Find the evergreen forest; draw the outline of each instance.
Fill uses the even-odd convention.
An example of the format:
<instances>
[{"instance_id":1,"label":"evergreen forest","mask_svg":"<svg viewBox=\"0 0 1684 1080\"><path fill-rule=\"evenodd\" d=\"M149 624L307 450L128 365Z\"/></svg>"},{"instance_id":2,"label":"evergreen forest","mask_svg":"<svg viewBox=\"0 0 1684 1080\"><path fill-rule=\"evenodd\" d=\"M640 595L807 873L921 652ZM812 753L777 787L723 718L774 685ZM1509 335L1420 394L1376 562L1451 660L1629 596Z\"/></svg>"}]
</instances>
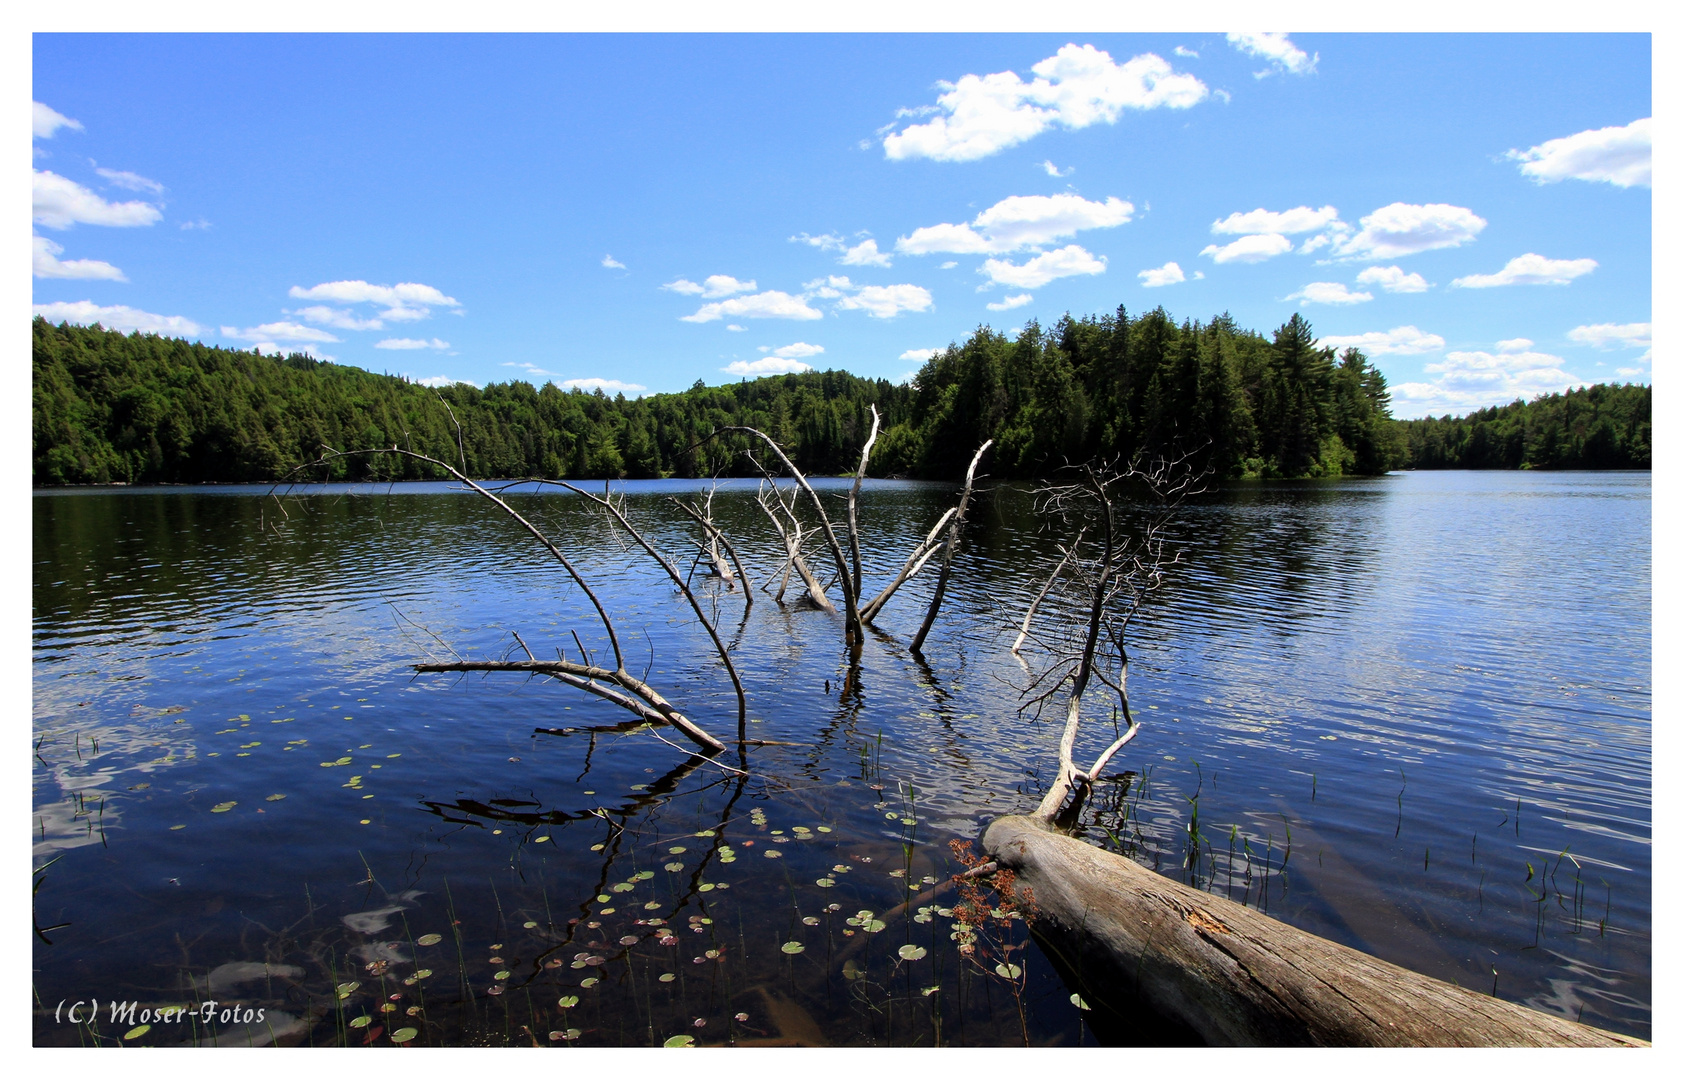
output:
<instances>
[{"instance_id":1,"label":"evergreen forest","mask_svg":"<svg viewBox=\"0 0 1684 1080\"><path fill-rule=\"evenodd\" d=\"M997 477L1033 478L1092 457L1184 452L1222 478L1364 475L1400 468L1649 468L1650 392L1647 386L1601 385L1452 418L1394 421L1385 379L1360 351L1316 348L1310 324L1296 314L1270 336L1239 328L1228 316L1176 323L1161 307L1134 317L1120 307L1113 315L1062 319L1049 330L1031 322L1012 339L985 326L931 358L908 385L862 378L841 371L807 372L631 399L522 382L434 387L298 354L279 357L148 335L33 321L33 478L35 485L272 482L331 447L340 450L398 445L450 461L465 459L468 474L482 477L639 478L752 475L746 436L711 436L721 426L752 426L771 434L805 473L835 475L854 469L876 405L882 424L870 474L956 480L983 439L997 441L985 471ZM370 458L334 461L329 479L369 476ZM424 462L384 460L380 474L429 478Z\"/></svg>"}]
</instances>

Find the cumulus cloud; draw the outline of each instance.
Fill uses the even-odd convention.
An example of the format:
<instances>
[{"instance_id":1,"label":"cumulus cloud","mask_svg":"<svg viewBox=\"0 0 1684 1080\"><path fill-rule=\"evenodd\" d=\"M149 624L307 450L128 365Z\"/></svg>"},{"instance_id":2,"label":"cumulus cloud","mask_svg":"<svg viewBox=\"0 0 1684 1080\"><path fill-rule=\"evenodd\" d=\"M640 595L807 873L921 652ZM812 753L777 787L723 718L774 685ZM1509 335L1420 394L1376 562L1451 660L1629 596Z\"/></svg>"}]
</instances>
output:
<instances>
[{"instance_id":1,"label":"cumulus cloud","mask_svg":"<svg viewBox=\"0 0 1684 1080\"><path fill-rule=\"evenodd\" d=\"M874 239L866 239L859 244L845 251L839 262L845 265L891 267L891 259L888 254L879 252Z\"/></svg>"},{"instance_id":2,"label":"cumulus cloud","mask_svg":"<svg viewBox=\"0 0 1684 1080\"><path fill-rule=\"evenodd\" d=\"M393 350L408 350L427 349L444 350L450 347L449 343L436 338L430 340L403 338L388 338L375 343L374 347L378 349Z\"/></svg>"},{"instance_id":3,"label":"cumulus cloud","mask_svg":"<svg viewBox=\"0 0 1684 1080\"><path fill-rule=\"evenodd\" d=\"M1143 286L1148 288L1161 287L1186 281L1185 274L1176 262L1170 261L1165 263L1162 267L1145 269L1139 272L1137 276L1142 280Z\"/></svg>"},{"instance_id":4,"label":"cumulus cloud","mask_svg":"<svg viewBox=\"0 0 1684 1080\"><path fill-rule=\"evenodd\" d=\"M728 331L733 332L745 332L747 327L735 324L729 324L724 328Z\"/></svg>"},{"instance_id":5,"label":"cumulus cloud","mask_svg":"<svg viewBox=\"0 0 1684 1080\"><path fill-rule=\"evenodd\" d=\"M940 264L939 268L943 270L952 269L958 265L957 261L951 260L947 260Z\"/></svg>"},{"instance_id":6,"label":"cumulus cloud","mask_svg":"<svg viewBox=\"0 0 1684 1080\"><path fill-rule=\"evenodd\" d=\"M900 355L897 359L921 362L927 361L944 350L937 348L929 348L925 349L908 349Z\"/></svg>"},{"instance_id":7,"label":"cumulus cloud","mask_svg":"<svg viewBox=\"0 0 1684 1080\"><path fill-rule=\"evenodd\" d=\"M109 202L90 190L75 182L50 171L32 170L33 222L55 229L67 229L77 223L119 227L149 226L162 218L161 210L149 203L138 201L117 203Z\"/></svg>"},{"instance_id":8,"label":"cumulus cloud","mask_svg":"<svg viewBox=\"0 0 1684 1080\"><path fill-rule=\"evenodd\" d=\"M1032 302L1033 296L1027 292L1013 296L1009 296L1000 301L986 304L987 309L993 311L1006 311L1027 305Z\"/></svg>"},{"instance_id":9,"label":"cumulus cloud","mask_svg":"<svg viewBox=\"0 0 1684 1080\"><path fill-rule=\"evenodd\" d=\"M165 190L161 183L132 172L108 169L102 167L95 170L97 174L105 178L114 186L127 190L151 193L155 195L162 195Z\"/></svg>"},{"instance_id":10,"label":"cumulus cloud","mask_svg":"<svg viewBox=\"0 0 1684 1080\"><path fill-rule=\"evenodd\" d=\"M1624 188L1636 185L1651 187L1651 118L1642 118L1622 127L1613 126L1583 131L1573 135L1550 140L1523 151L1512 149L1506 155L1509 159L1521 162L1520 171L1540 184L1556 182L1568 178L1605 182Z\"/></svg>"},{"instance_id":11,"label":"cumulus cloud","mask_svg":"<svg viewBox=\"0 0 1684 1080\"><path fill-rule=\"evenodd\" d=\"M619 380L590 377L565 380L557 384L561 389L568 390L576 389L589 392L601 389L605 394L612 393L640 394L646 391L646 387L639 384L624 382Z\"/></svg>"},{"instance_id":12,"label":"cumulus cloud","mask_svg":"<svg viewBox=\"0 0 1684 1080\"><path fill-rule=\"evenodd\" d=\"M380 318L359 319L348 309L338 309L323 305L313 305L285 312L313 323L352 331L379 330L385 328Z\"/></svg>"},{"instance_id":13,"label":"cumulus cloud","mask_svg":"<svg viewBox=\"0 0 1684 1080\"><path fill-rule=\"evenodd\" d=\"M1360 220L1361 230L1335 245L1336 254L1357 259L1391 259L1431 250L1454 247L1473 241L1488 223L1466 208L1443 204L1409 204L1398 202L1381 208Z\"/></svg>"},{"instance_id":14,"label":"cumulus cloud","mask_svg":"<svg viewBox=\"0 0 1684 1080\"><path fill-rule=\"evenodd\" d=\"M222 337L257 342L287 341L292 342L338 342L342 340L328 332L289 321L277 321L242 330L226 326L221 328Z\"/></svg>"},{"instance_id":15,"label":"cumulus cloud","mask_svg":"<svg viewBox=\"0 0 1684 1080\"><path fill-rule=\"evenodd\" d=\"M417 384L428 387L442 388L454 385L459 383L467 385L478 385L467 380L463 380L448 376L437 375L414 380Z\"/></svg>"},{"instance_id":16,"label":"cumulus cloud","mask_svg":"<svg viewBox=\"0 0 1684 1080\"><path fill-rule=\"evenodd\" d=\"M33 276L45 278L80 279L98 279L120 281L128 281L120 269L109 263L97 260L83 259L61 261L58 257L64 250L61 246L44 237L32 234L32 258Z\"/></svg>"},{"instance_id":17,"label":"cumulus cloud","mask_svg":"<svg viewBox=\"0 0 1684 1080\"><path fill-rule=\"evenodd\" d=\"M605 254L600 263L604 268L615 269L626 269L625 265L617 260L610 254Z\"/></svg>"},{"instance_id":18,"label":"cumulus cloud","mask_svg":"<svg viewBox=\"0 0 1684 1080\"><path fill-rule=\"evenodd\" d=\"M32 104L32 115L33 137L51 139L60 127L78 131L85 130L80 122L65 116L35 100Z\"/></svg>"},{"instance_id":19,"label":"cumulus cloud","mask_svg":"<svg viewBox=\"0 0 1684 1080\"><path fill-rule=\"evenodd\" d=\"M179 226L180 229L185 231L192 230L206 230L212 227L209 221L201 217L199 219L182 222Z\"/></svg>"},{"instance_id":20,"label":"cumulus cloud","mask_svg":"<svg viewBox=\"0 0 1684 1080\"><path fill-rule=\"evenodd\" d=\"M1174 55L1185 58L1199 58L1199 52L1178 45L1172 50Z\"/></svg>"},{"instance_id":21,"label":"cumulus cloud","mask_svg":"<svg viewBox=\"0 0 1684 1080\"><path fill-rule=\"evenodd\" d=\"M32 314L46 318L51 323L69 323L86 326L97 323L108 329L182 337L195 337L201 334L203 328L191 320L181 316L162 316L122 305L108 306L95 305L91 300L32 305Z\"/></svg>"},{"instance_id":22,"label":"cumulus cloud","mask_svg":"<svg viewBox=\"0 0 1684 1080\"><path fill-rule=\"evenodd\" d=\"M1281 72L1301 75L1314 72L1320 53L1311 56L1305 53L1291 42L1286 33L1228 33L1227 40L1243 53L1268 61L1271 66L1253 74L1258 78Z\"/></svg>"},{"instance_id":23,"label":"cumulus cloud","mask_svg":"<svg viewBox=\"0 0 1684 1080\"><path fill-rule=\"evenodd\" d=\"M777 347L761 346L759 350L772 356L785 359L798 359L815 355L821 354L825 351L823 346L809 344L804 342L797 342L789 345Z\"/></svg>"},{"instance_id":24,"label":"cumulus cloud","mask_svg":"<svg viewBox=\"0 0 1684 1080\"><path fill-rule=\"evenodd\" d=\"M1522 338L1499 340L1496 345L1499 352L1520 352L1530 349L1535 343L1530 339Z\"/></svg>"},{"instance_id":25,"label":"cumulus cloud","mask_svg":"<svg viewBox=\"0 0 1684 1080\"><path fill-rule=\"evenodd\" d=\"M1371 356L1386 355L1416 355L1444 348L1445 340L1437 334L1423 333L1414 325L1396 327L1388 331L1375 331L1357 335L1336 335L1319 338L1315 346L1339 349L1354 347Z\"/></svg>"},{"instance_id":26,"label":"cumulus cloud","mask_svg":"<svg viewBox=\"0 0 1684 1080\"><path fill-rule=\"evenodd\" d=\"M1049 160L1042 161L1041 166L1048 175L1054 178L1062 178L1067 177L1074 172L1074 167L1067 167L1062 171Z\"/></svg>"},{"instance_id":27,"label":"cumulus cloud","mask_svg":"<svg viewBox=\"0 0 1684 1080\"><path fill-rule=\"evenodd\" d=\"M1396 265L1387 267L1368 267L1357 275L1357 283L1363 285L1377 285L1389 293L1417 293L1426 291L1430 287L1428 282L1418 273L1407 273Z\"/></svg>"},{"instance_id":28,"label":"cumulus cloud","mask_svg":"<svg viewBox=\"0 0 1684 1080\"><path fill-rule=\"evenodd\" d=\"M1210 256L1218 265L1232 262L1245 263L1257 263L1290 251L1293 243L1282 235L1271 233L1244 236L1226 245L1220 246L1212 244L1201 250L1200 254Z\"/></svg>"},{"instance_id":29,"label":"cumulus cloud","mask_svg":"<svg viewBox=\"0 0 1684 1080\"><path fill-rule=\"evenodd\" d=\"M863 310L873 318L890 318L903 311L920 312L927 310L932 306L933 298L927 289L911 284L899 284L887 286L858 286L854 292L841 298L836 305L839 310Z\"/></svg>"},{"instance_id":30,"label":"cumulus cloud","mask_svg":"<svg viewBox=\"0 0 1684 1080\"><path fill-rule=\"evenodd\" d=\"M1206 87L1195 76L1175 72L1171 64L1155 54L1142 54L1118 66L1106 52L1072 43L1032 67L1033 79L1027 83L1010 70L984 76L966 74L956 83L940 83L943 90L933 110L903 110L902 116L939 112L926 122L913 124L882 138L886 158L896 160L923 157L941 161L969 161L983 158L1032 138L1055 124L1074 130L1099 122L1114 124L1124 109L1189 108L1209 95Z\"/></svg>"},{"instance_id":31,"label":"cumulus cloud","mask_svg":"<svg viewBox=\"0 0 1684 1080\"><path fill-rule=\"evenodd\" d=\"M1011 196L991 206L967 224L942 224L920 228L896 241L896 250L908 254L948 253L961 254L999 254L1039 247L1085 230L1118 226L1131 221L1134 205L1113 196L1102 202L1087 200L1078 195L1067 193L1050 196Z\"/></svg>"},{"instance_id":32,"label":"cumulus cloud","mask_svg":"<svg viewBox=\"0 0 1684 1080\"><path fill-rule=\"evenodd\" d=\"M1567 337L1574 342L1606 350L1616 345L1627 348L1650 347L1652 343L1652 324L1648 322L1641 323L1617 324L1608 323L1578 326L1568 332Z\"/></svg>"},{"instance_id":33,"label":"cumulus cloud","mask_svg":"<svg viewBox=\"0 0 1684 1080\"><path fill-rule=\"evenodd\" d=\"M412 321L428 318L433 307L460 308L459 302L431 286L418 283L401 283L392 286L376 285L359 279L328 282L307 288L292 286L288 294L295 299L320 300L351 304L366 303L386 306L378 313L381 319L389 321Z\"/></svg>"},{"instance_id":34,"label":"cumulus cloud","mask_svg":"<svg viewBox=\"0 0 1684 1080\"><path fill-rule=\"evenodd\" d=\"M1393 401L1405 411L1424 412L1467 411L1585 385L1587 381L1564 370L1562 357L1528 350L1492 353L1483 351L1452 351L1443 360L1425 365L1426 372L1440 377L1430 382L1403 383L1392 388Z\"/></svg>"},{"instance_id":35,"label":"cumulus cloud","mask_svg":"<svg viewBox=\"0 0 1684 1080\"><path fill-rule=\"evenodd\" d=\"M1484 288L1514 285L1564 285L1581 276L1591 273L1599 264L1593 259L1559 260L1546 258L1534 253L1528 253L1510 260L1501 270L1493 274L1471 275L1455 279L1451 283L1453 287L1470 288Z\"/></svg>"},{"instance_id":36,"label":"cumulus cloud","mask_svg":"<svg viewBox=\"0 0 1684 1080\"><path fill-rule=\"evenodd\" d=\"M1302 206L1280 212L1272 212L1262 208L1247 212L1236 212L1213 223L1210 230L1216 234L1244 235L1257 234L1292 234L1320 231L1340 224L1337 209L1329 204L1319 209Z\"/></svg>"},{"instance_id":37,"label":"cumulus cloud","mask_svg":"<svg viewBox=\"0 0 1684 1080\"><path fill-rule=\"evenodd\" d=\"M687 295L699 295L710 299L754 291L757 286L755 280L741 281L730 276L717 274L708 276L701 285L681 278L661 286L661 288Z\"/></svg>"},{"instance_id":38,"label":"cumulus cloud","mask_svg":"<svg viewBox=\"0 0 1684 1080\"><path fill-rule=\"evenodd\" d=\"M717 321L724 317L740 318L780 318L800 320L815 320L824 318L822 312L808 305L804 299L775 289L746 296L742 296L703 305L695 314L680 317L682 321L697 323Z\"/></svg>"},{"instance_id":39,"label":"cumulus cloud","mask_svg":"<svg viewBox=\"0 0 1684 1080\"><path fill-rule=\"evenodd\" d=\"M814 370L812 366L797 359L774 357L767 357L753 361L735 361L720 369L726 373L743 377L755 377L803 372Z\"/></svg>"},{"instance_id":40,"label":"cumulus cloud","mask_svg":"<svg viewBox=\"0 0 1684 1080\"><path fill-rule=\"evenodd\" d=\"M789 238L789 242L796 243L804 243L822 250L840 250L846 247L846 241L842 236L834 234L823 234L816 236L803 232Z\"/></svg>"},{"instance_id":41,"label":"cumulus cloud","mask_svg":"<svg viewBox=\"0 0 1684 1080\"><path fill-rule=\"evenodd\" d=\"M1285 298L1287 300L1300 299L1301 305L1310 304L1350 305L1373 300L1372 294L1367 292L1352 292L1343 283L1329 282L1313 282Z\"/></svg>"},{"instance_id":42,"label":"cumulus cloud","mask_svg":"<svg viewBox=\"0 0 1684 1080\"><path fill-rule=\"evenodd\" d=\"M1019 265L996 259L987 260L979 272L986 274L991 283L1024 289L1035 289L1062 277L1100 274L1105 272L1107 261L1102 255L1097 257L1078 245L1071 245L1038 255Z\"/></svg>"}]
</instances>

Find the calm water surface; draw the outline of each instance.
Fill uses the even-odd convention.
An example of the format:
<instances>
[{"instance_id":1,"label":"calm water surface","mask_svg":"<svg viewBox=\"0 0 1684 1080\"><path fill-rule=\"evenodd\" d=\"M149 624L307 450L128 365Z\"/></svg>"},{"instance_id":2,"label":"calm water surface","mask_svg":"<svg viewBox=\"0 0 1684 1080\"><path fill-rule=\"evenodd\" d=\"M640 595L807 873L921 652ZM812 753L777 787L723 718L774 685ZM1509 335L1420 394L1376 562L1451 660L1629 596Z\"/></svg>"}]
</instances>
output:
<instances>
[{"instance_id":1,"label":"calm water surface","mask_svg":"<svg viewBox=\"0 0 1684 1080\"><path fill-rule=\"evenodd\" d=\"M513 675L414 675L419 660L510 655L516 631L540 655L607 649L585 599L533 542L480 498L438 485L311 489L281 505L247 488L51 492L34 498L33 820L39 927L33 955L38 1044L116 1041L137 1024L107 1015L109 1001L264 1009L264 1022L154 1023L135 1043L201 1042L649 1045L687 1034L699 1043L1076 1045L1093 1041L1068 990L1020 931L963 958L953 938L950 840L975 840L992 816L1031 809L1056 767L1056 731L1016 714L1024 672L1007 649L1060 537L1037 526L1028 489L1003 485L981 497L924 665L906 651L934 581L918 578L884 610L848 694L839 616L735 593L697 575L746 683L753 748L742 776L628 725L625 712L556 683ZM1647 474L1431 473L1352 481L1237 485L1188 510L1175 530L1187 564L1135 629L1131 693L1142 728L1084 815L1086 837L1170 875L1415 970L1625 1033L1651 1034L1650 480ZM631 666L716 735L735 735L735 696L686 604L642 555L570 495L516 499L573 555L616 616ZM946 484L868 483L861 516L869 596L955 496ZM747 488L725 486L715 505L759 585L775 565L774 536ZM690 547L687 521L666 499L694 482L624 484L633 517L675 557ZM98 1023L74 1025L53 1012L76 999L101 1001ZM1110 737L1104 716L1084 731L1088 758Z\"/></svg>"}]
</instances>

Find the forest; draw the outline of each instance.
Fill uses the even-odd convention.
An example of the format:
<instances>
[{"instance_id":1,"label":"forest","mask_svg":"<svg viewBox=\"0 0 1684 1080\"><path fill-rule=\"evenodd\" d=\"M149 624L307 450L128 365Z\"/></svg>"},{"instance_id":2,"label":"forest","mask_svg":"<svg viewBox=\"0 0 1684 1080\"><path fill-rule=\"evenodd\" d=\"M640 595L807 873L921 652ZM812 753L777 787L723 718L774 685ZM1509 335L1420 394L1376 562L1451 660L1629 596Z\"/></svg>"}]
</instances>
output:
<instances>
[{"instance_id":1,"label":"forest","mask_svg":"<svg viewBox=\"0 0 1684 1080\"><path fill-rule=\"evenodd\" d=\"M1114 314L1061 319L1049 329L1031 321L1012 339L985 326L931 358L907 385L831 371L791 374L632 399L517 381L436 388L298 354L281 357L150 335L33 321L33 484L260 482L280 479L323 450L395 445L465 463L467 474L487 477L642 478L753 474L746 435L710 436L720 427L749 425L771 434L804 472L823 475L850 471L870 430L870 406L881 413L882 432L871 459L872 475L957 480L980 442L996 440L986 472L999 477L1035 478L1071 461L1183 452L1221 478L1291 478L1379 474L1397 468L1649 468L1651 390L1646 386L1601 385L1454 417L1394 421L1385 378L1360 351L1317 348L1310 324L1296 313L1270 336L1239 328L1228 315L1177 323L1161 307L1133 317L1120 306ZM366 462L346 458L328 479L357 479ZM408 476L422 478L427 466L407 461Z\"/></svg>"}]
</instances>

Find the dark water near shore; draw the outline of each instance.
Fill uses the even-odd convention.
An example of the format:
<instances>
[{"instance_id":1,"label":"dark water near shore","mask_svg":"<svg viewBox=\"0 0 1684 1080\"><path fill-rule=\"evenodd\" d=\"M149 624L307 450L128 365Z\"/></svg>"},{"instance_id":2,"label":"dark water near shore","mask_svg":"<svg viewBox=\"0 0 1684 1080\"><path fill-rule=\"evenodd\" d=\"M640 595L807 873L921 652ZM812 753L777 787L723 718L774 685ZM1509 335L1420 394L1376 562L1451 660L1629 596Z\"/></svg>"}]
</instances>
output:
<instances>
[{"instance_id":1,"label":"dark water near shore","mask_svg":"<svg viewBox=\"0 0 1684 1080\"><path fill-rule=\"evenodd\" d=\"M419 1044L658 1045L670 1038L870 1045L1078 1045L1094 1039L1047 960L1013 928L967 960L953 941L950 839L974 840L992 816L1031 808L1056 766L1056 730L1016 716L1015 622L1057 554L1021 487L982 494L923 666L906 652L934 579L915 579L880 616L847 699L840 616L759 600L703 583L747 690L751 738L746 777L630 729L625 712L558 684L510 675L415 675L408 665L431 658L506 656L517 631L538 655L606 648L584 597L526 535L481 499L436 485L314 490L285 507L244 488L49 492L34 498L33 808L37 897L34 957L37 1044L116 1041L135 1024L107 1016L108 1001L265 1009L264 1023L156 1023L133 1042L389 1043L405 1027ZM1357 481L1238 485L1189 509L1175 529L1187 563L1134 629L1130 693L1143 727L1086 813L1087 835L1167 874L1418 971L1643 1038L1651 1027L1650 480L1648 474L1420 473ZM630 666L717 736L735 735L736 700L703 632L657 568L570 495L515 500L574 556L619 623ZM954 497L946 484L869 483L861 519L869 596ZM747 487L722 486L715 508L760 583L773 565L773 535ZM686 550L690 526L665 499L693 482L628 483L631 514L666 551ZM78 999L101 1002L95 1027L53 1016ZM1108 717L1089 724L1077 757L1091 758L1110 736Z\"/></svg>"}]
</instances>

